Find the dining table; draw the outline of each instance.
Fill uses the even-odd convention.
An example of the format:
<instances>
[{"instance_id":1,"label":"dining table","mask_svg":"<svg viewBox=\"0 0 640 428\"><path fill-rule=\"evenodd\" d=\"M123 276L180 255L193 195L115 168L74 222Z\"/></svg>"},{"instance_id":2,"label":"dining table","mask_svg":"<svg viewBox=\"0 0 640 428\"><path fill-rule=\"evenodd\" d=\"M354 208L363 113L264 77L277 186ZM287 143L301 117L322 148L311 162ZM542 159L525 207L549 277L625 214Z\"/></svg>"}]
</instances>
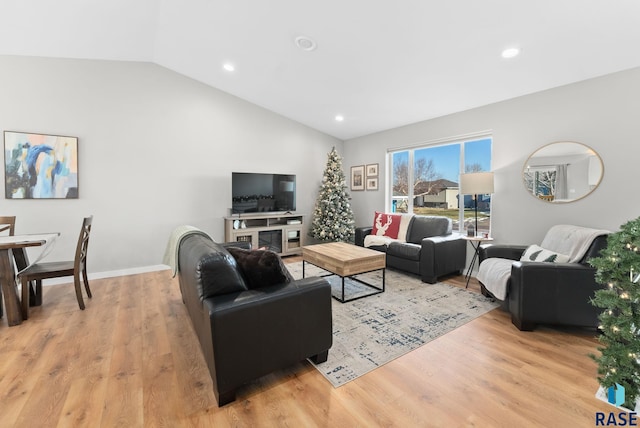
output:
<instances>
[{"instance_id":1,"label":"dining table","mask_svg":"<svg viewBox=\"0 0 640 428\"><path fill-rule=\"evenodd\" d=\"M0 236L0 283L8 325L13 326L21 324L23 320L23 317L19 295L17 291L17 282L16 277L19 272L32 264L37 262L47 255L52 248L52 244L59 235L59 233L45 233L41 234L31 234L7 236ZM44 247L35 259L30 264L28 258L26 249L30 247L38 247L40 246ZM2 315L1 302L0 300L0 316ZM42 302L31 302L35 305Z\"/></svg>"}]
</instances>

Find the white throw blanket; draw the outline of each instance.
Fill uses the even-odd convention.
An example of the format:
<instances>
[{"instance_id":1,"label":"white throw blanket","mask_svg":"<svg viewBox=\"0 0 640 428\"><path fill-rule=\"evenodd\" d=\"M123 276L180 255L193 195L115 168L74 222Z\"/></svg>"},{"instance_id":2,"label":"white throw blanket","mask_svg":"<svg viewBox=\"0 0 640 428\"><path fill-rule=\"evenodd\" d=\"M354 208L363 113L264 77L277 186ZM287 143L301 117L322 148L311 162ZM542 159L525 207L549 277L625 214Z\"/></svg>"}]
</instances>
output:
<instances>
[{"instance_id":1,"label":"white throw blanket","mask_svg":"<svg viewBox=\"0 0 640 428\"><path fill-rule=\"evenodd\" d=\"M388 246L392 242L398 242L399 240L385 236L371 235L366 235L364 238L364 247L379 246ZM405 241L400 241L403 242Z\"/></svg>"},{"instance_id":2,"label":"white throw blanket","mask_svg":"<svg viewBox=\"0 0 640 428\"><path fill-rule=\"evenodd\" d=\"M507 293L507 283L510 277L512 264L515 260L499 258L488 258L481 263L478 271L477 280L483 284L488 291L490 291L493 296L499 300L505 300Z\"/></svg>"},{"instance_id":3,"label":"white throw blanket","mask_svg":"<svg viewBox=\"0 0 640 428\"><path fill-rule=\"evenodd\" d=\"M579 262L584 256L594 239L599 236L611 233L606 230L588 228L570 225L557 225L550 228L540 246L545 249L569 256L569 263Z\"/></svg>"},{"instance_id":4,"label":"white throw blanket","mask_svg":"<svg viewBox=\"0 0 640 428\"><path fill-rule=\"evenodd\" d=\"M364 237L364 247L377 246L388 246L392 242L406 242L406 237L409 223L414 214L402 214L398 232L398 236L397 239L382 235L368 235Z\"/></svg>"},{"instance_id":5,"label":"white throw blanket","mask_svg":"<svg viewBox=\"0 0 640 428\"><path fill-rule=\"evenodd\" d=\"M180 243L187 236L194 234L199 234L211 239L209 235L203 231L195 227L187 225L183 225L175 228L171 234L167 245L163 259L163 264L169 265L172 269L173 277L175 277L179 269L178 262L178 254Z\"/></svg>"},{"instance_id":6,"label":"white throw blanket","mask_svg":"<svg viewBox=\"0 0 640 428\"><path fill-rule=\"evenodd\" d=\"M575 263L580 261L584 256L595 238L602 235L608 235L610 231L570 225L557 225L550 228L540 246L545 249L569 256L569 263ZM514 260L498 258L490 258L484 260L480 265L477 278L493 296L500 300L505 300L507 293L507 284L511 274L511 267Z\"/></svg>"}]
</instances>

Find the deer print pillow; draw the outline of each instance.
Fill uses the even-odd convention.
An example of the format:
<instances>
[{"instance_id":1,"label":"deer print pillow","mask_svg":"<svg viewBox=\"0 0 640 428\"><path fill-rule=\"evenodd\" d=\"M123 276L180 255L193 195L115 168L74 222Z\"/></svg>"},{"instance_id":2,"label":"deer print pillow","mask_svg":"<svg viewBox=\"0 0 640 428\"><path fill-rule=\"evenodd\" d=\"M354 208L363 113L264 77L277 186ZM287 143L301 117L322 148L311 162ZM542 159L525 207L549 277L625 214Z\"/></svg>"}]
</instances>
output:
<instances>
[{"instance_id":1,"label":"deer print pillow","mask_svg":"<svg viewBox=\"0 0 640 428\"><path fill-rule=\"evenodd\" d=\"M381 236L385 236L390 238L397 239L398 237L399 230L402 216L399 214L389 214L385 213L375 212L374 219L373 229L371 233L373 235Z\"/></svg>"}]
</instances>

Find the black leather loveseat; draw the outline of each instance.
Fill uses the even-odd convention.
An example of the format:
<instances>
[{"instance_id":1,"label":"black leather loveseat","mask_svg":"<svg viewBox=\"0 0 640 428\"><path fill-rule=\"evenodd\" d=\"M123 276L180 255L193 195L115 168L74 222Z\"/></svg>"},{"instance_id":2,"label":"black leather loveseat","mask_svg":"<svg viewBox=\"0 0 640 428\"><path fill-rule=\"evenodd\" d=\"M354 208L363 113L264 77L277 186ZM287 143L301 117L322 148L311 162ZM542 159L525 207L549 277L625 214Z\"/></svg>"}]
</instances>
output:
<instances>
[{"instance_id":1,"label":"black leather loveseat","mask_svg":"<svg viewBox=\"0 0 640 428\"><path fill-rule=\"evenodd\" d=\"M332 342L331 288L325 279L313 277L295 281L287 278L288 272L281 273L282 262L274 253L262 251L251 252L251 257L260 256L259 265L253 268L240 264L227 248L202 235L190 235L181 240L178 251L178 273L181 293L202 349L213 383L214 393L219 406L235 400L236 389L245 383L308 358L317 363L326 361ZM259 283L278 282L270 286ZM268 255L270 261L263 263Z\"/></svg>"},{"instance_id":2,"label":"black leather loveseat","mask_svg":"<svg viewBox=\"0 0 640 428\"><path fill-rule=\"evenodd\" d=\"M392 240L384 245L372 245L368 248L386 252L386 266L420 275L423 282L432 283L437 282L438 277L449 274L462 272L465 266L467 242L463 239L461 234L452 232L452 220L446 217L436 216L413 215L408 222L405 240ZM365 246L365 237L372 233L373 226L355 228L355 244L361 246Z\"/></svg>"}]
</instances>

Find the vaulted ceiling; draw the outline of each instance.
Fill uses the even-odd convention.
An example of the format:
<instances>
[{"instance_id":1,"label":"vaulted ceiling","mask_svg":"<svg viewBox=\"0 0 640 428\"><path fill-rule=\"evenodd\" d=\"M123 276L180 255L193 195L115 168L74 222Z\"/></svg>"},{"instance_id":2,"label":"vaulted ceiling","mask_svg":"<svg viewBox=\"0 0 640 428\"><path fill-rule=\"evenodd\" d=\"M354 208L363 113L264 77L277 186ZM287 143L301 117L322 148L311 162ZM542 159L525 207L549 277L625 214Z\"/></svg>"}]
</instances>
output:
<instances>
[{"instance_id":1,"label":"vaulted ceiling","mask_svg":"<svg viewBox=\"0 0 640 428\"><path fill-rule=\"evenodd\" d=\"M636 0L445 0L321 0L3 0L0 4L0 54L152 62L232 94L343 140L384 130L630 68L640 66L640 2ZM500 53L509 47L520 48L520 55L505 60ZM295 42L301 36L310 40L316 48L306 51ZM235 71L224 70L224 63L234 65ZM338 114L345 120L334 120Z\"/></svg>"}]
</instances>

